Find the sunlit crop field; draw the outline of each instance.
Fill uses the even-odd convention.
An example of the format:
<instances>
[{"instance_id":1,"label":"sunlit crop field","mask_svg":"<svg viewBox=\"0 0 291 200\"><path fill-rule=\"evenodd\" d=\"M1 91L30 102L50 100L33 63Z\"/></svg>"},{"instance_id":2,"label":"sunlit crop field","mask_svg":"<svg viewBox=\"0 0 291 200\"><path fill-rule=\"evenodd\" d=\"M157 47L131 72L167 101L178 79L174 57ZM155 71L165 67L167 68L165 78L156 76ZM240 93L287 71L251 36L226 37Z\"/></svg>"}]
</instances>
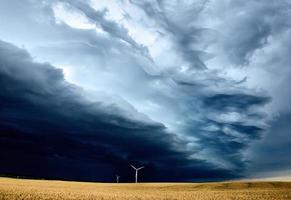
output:
<instances>
[{"instance_id":1,"label":"sunlit crop field","mask_svg":"<svg viewBox=\"0 0 291 200\"><path fill-rule=\"evenodd\" d=\"M233 200L237 199L264 200L291 200L291 182L235 182L213 183L166 183L114 184L94 183L72 182L57 181L35 180L26 180L18 179L0 178L0 200L34 200L38 199L45 200L62 200L66 199L85 200L91 200L95 199L102 200L114 200L118 199L131 200L184 200L225 200L229 199Z\"/></svg>"}]
</instances>

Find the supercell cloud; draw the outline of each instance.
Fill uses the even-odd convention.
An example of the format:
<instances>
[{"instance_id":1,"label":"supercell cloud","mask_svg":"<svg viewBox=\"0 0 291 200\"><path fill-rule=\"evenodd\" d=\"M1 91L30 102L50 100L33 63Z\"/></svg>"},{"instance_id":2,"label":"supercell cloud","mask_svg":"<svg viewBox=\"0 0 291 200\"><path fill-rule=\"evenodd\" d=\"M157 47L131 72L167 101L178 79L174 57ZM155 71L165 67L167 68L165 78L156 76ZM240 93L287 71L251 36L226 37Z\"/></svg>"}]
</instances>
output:
<instances>
[{"instance_id":1,"label":"supercell cloud","mask_svg":"<svg viewBox=\"0 0 291 200\"><path fill-rule=\"evenodd\" d=\"M291 25L288 20L291 16L291 4L287 1L213 1L200 0L186 1L122 0L116 1L90 0L68 0L39 1L35 0L9 1L0 0L0 155L0 174L63 179L106 181L113 181L116 174L120 174L123 181L133 181L129 164L145 165L142 181L187 181L220 180L290 173L291 162L290 158L274 159L291 152L290 122L291 110L289 101L291 94L289 87L291 75L290 47Z\"/></svg>"}]
</instances>

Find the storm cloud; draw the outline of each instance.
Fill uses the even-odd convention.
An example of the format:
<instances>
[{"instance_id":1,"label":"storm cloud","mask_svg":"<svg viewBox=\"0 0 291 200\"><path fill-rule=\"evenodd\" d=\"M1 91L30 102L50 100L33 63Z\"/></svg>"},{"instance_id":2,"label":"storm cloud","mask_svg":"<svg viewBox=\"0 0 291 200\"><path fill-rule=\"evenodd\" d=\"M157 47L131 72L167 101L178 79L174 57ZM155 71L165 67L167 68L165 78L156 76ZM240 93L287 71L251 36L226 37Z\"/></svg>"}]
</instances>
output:
<instances>
[{"instance_id":1,"label":"storm cloud","mask_svg":"<svg viewBox=\"0 0 291 200\"><path fill-rule=\"evenodd\" d=\"M47 64L34 63L27 52L2 41L0 49L1 55L1 131L1 156L3 163L1 169L6 173L22 173L28 176L38 175L37 176L73 178L105 180L110 181L113 174L119 172L123 168L128 168L128 163L142 163L149 166L150 181L158 178L167 180L166 175L150 174L170 164L169 170L173 170L175 175L168 180L174 179L215 178L228 177L232 172L219 169L201 159L190 159L189 157L194 151L177 150L187 143L167 131L162 124L154 122L142 115L141 120L135 120L140 113L133 109L125 111L113 102L91 102L83 97L84 93L81 89L65 81L61 70ZM127 117L129 112L133 113L134 118ZM126 173L129 169L125 169L119 173ZM89 167L91 175L86 171ZM40 171L34 171L41 166ZM93 167L98 168L96 172Z\"/></svg>"},{"instance_id":2,"label":"storm cloud","mask_svg":"<svg viewBox=\"0 0 291 200\"><path fill-rule=\"evenodd\" d=\"M0 36L0 87L1 93L0 126L1 158L0 174L6 174L65 179L113 181L115 174L120 174L123 181L132 181L131 164L146 165L142 181L176 181L221 180L253 176L261 165L255 162L258 156L266 163L264 170L271 170L273 160L265 159L267 149L281 142L273 143L271 134L287 135L290 111L287 100L291 93L287 89L290 76L289 47L290 25L288 21L291 5L286 1L249 1L164 1L79 1L37 1L33 0L19 1L12 0L8 2L0 1L0 25L2 29ZM291 163L282 159L285 171ZM281 126L276 125L280 118L284 118ZM288 153L287 146L280 151ZM16 15L10 10L18 10Z\"/></svg>"}]
</instances>

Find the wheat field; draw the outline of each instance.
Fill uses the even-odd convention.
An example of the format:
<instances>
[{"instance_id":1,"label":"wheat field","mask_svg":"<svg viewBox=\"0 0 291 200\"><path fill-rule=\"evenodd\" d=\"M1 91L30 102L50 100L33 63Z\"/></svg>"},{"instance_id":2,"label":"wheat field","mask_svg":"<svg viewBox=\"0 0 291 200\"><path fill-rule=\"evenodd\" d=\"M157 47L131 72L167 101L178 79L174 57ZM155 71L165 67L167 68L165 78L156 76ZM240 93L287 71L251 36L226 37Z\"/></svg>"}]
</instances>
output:
<instances>
[{"instance_id":1,"label":"wheat field","mask_svg":"<svg viewBox=\"0 0 291 200\"><path fill-rule=\"evenodd\" d=\"M126 200L229 200L243 199L250 200L291 200L291 182L233 182L211 183L155 183L123 184L93 183L57 181L37 180L12 179L8 178L0 178L0 200L64 200L68 199L73 200L115 200L119 199Z\"/></svg>"}]
</instances>

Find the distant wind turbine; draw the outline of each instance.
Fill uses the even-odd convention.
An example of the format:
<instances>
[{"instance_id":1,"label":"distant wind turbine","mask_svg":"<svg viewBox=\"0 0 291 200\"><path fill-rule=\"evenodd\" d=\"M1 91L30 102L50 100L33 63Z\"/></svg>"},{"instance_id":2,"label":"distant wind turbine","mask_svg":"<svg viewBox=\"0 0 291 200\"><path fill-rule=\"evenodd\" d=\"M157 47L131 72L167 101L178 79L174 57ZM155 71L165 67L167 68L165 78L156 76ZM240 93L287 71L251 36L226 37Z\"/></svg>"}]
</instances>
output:
<instances>
[{"instance_id":1,"label":"distant wind turbine","mask_svg":"<svg viewBox=\"0 0 291 200\"><path fill-rule=\"evenodd\" d=\"M116 183L119 183L119 180L120 176L116 175Z\"/></svg>"},{"instance_id":2,"label":"distant wind turbine","mask_svg":"<svg viewBox=\"0 0 291 200\"><path fill-rule=\"evenodd\" d=\"M136 166L131 165L131 166L135 171L135 183L139 182L138 181L138 171L144 168L143 166L138 168L134 167Z\"/></svg>"}]
</instances>

